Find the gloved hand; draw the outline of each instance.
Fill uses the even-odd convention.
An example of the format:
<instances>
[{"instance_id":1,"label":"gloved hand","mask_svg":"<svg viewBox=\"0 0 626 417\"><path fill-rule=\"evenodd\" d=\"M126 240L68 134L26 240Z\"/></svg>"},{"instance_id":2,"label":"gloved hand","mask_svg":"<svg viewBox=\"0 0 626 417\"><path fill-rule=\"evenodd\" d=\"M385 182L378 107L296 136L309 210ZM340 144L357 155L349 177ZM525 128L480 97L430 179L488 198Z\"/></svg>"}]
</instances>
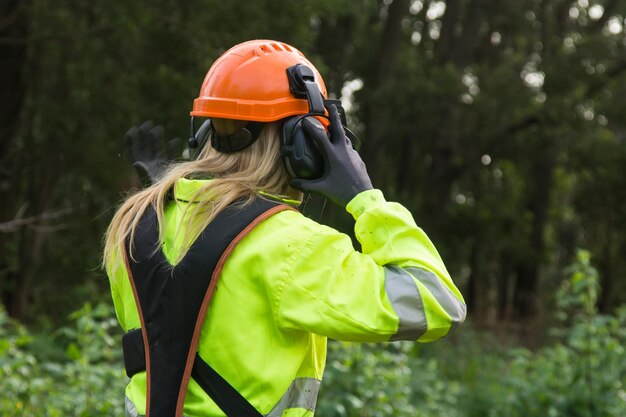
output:
<instances>
[{"instance_id":1,"label":"gloved hand","mask_svg":"<svg viewBox=\"0 0 626 417\"><path fill-rule=\"evenodd\" d=\"M134 126L129 129L125 135L124 140L126 151L130 158L133 166L136 170L144 185L148 185L154 182L163 174L168 163L176 158L180 147L180 138L175 138L166 142L164 128L160 125L154 126L153 121L146 121L139 126Z\"/></svg>"},{"instance_id":2,"label":"gloved hand","mask_svg":"<svg viewBox=\"0 0 626 417\"><path fill-rule=\"evenodd\" d=\"M364 163L346 135L341 122L338 110L335 105L330 105L328 109L330 122L329 131L330 141L325 130L304 118L303 127L308 137L312 138L319 148L324 158L324 173L319 179L294 179L291 183L292 187L304 192L322 195L340 206L344 207L359 193L373 188Z\"/></svg>"}]
</instances>

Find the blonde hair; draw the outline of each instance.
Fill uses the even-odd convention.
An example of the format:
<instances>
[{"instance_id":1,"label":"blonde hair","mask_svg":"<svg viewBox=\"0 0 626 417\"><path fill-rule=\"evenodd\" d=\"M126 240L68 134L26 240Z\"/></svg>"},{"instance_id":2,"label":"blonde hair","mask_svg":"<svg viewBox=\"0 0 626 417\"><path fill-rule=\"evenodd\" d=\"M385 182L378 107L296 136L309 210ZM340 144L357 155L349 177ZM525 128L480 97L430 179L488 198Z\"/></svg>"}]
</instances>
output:
<instances>
[{"instance_id":1,"label":"blonde hair","mask_svg":"<svg viewBox=\"0 0 626 417\"><path fill-rule=\"evenodd\" d=\"M184 256L193 240L215 217L222 210L237 200L244 198L244 204L250 203L260 190L273 195L300 200L303 195L289 186L290 177L281 159L280 148L280 124L276 122L266 124L257 140L249 147L241 151L228 154L215 151L208 140L197 160L178 163L171 166L164 175L150 186L131 195L120 206L108 227L105 238L103 265L110 273L119 266L126 240L133 241L137 226L146 209L153 206L158 218L160 239L163 243L164 226L163 213L170 193L177 181L182 178L212 178L190 198L198 204L188 204L185 210L191 210L189 219L193 219L185 229L182 250L177 262ZM221 119L212 119L215 130L223 134L232 134L245 125L244 121ZM132 247L128 256L133 256Z\"/></svg>"}]
</instances>

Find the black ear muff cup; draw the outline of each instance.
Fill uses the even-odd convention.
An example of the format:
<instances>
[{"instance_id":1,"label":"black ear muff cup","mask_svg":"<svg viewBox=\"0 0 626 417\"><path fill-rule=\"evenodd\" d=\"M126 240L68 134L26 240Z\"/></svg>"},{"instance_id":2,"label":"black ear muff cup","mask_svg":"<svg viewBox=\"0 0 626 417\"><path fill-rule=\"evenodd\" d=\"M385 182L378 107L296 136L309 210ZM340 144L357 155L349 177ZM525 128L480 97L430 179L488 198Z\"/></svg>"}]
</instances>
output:
<instances>
[{"instance_id":1,"label":"black ear muff cup","mask_svg":"<svg viewBox=\"0 0 626 417\"><path fill-rule=\"evenodd\" d=\"M285 165L290 175L295 178L310 179L320 178L323 174L324 170L324 160L322 154L315 141L307 136L303 128L302 123L306 118L324 131L325 129L321 122L312 116L295 116L285 120L282 133L282 153Z\"/></svg>"}]
</instances>

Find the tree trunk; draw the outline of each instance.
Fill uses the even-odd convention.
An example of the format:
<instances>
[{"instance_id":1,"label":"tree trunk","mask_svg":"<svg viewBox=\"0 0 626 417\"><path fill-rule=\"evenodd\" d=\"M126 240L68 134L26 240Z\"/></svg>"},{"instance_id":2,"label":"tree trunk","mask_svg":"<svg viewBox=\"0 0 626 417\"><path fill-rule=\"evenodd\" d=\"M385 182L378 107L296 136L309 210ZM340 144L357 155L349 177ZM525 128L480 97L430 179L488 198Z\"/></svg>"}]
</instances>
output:
<instances>
[{"instance_id":1,"label":"tree trunk","mask_svg":"<svg viewBox=\"0 0 626 417\"><path fill-rule=\"evenodd\" d=\"M500 261L500 276L497 282L498 299L497 300L497 316L498 320L505 322L509 321L511 318L513 308L512 303L511 291L513 287L512 282L512 269L511 267L512 263L510 254L505 251L502 255Z\"/></svg>"},{"instance_id":2,"label":"tree trunk","mask_svg":"<svg viewBox=\"0 0 626 417\"><path fill-rule=\"evenodd\" d=\"M408 12L409 6L409 0L394 0L389 6L384 28L376 59L372 61L376 67L371 78L367 80L368 98L365 105L365 121L367 139L364 143L363 149L364 159L374 175L374 182L380 186L385 183L384 170L378 166L378 156L385 148L384 126L379 123L378 108L383 103L373 102L378 92L382 91L392 78L396 63L398 50L401 42L401 22Z\"/></svg>"},{"instance_id":3,"label":"tree trunk","mask_svg":"<svg viewBox=\"0 0 626 417\"><path fill-rule=\"evenodd\" d=\"M23 78L23 71L27 57L27 43L17 41L26 39L29 33L27 2L23 0L11 0L0 3L0 39L15 40L15 42L0 42L0 81L2 85L0 89L0 202L0 222L11 220L16 214L16 202L14 190L17 176L14 170L16 166L13 154L13 148L25 97L25 84ZM8 251L10 240L15 238L14 234L0 233L0 280L3 284L0 288L0 301L4 304L8 311L12 311L14 302L18 276L15 263L11 260Z\"/></svg>"},{"instance_id":4,"label":"tree trunk","mask_svg":"<svg viewBox=\"0 0 626 417\"><path fill-rule=\"evenodd\" d=\"M468 313L472 315L473 319L477 322L482 323L484 316L483 312L480 305L483 304L484 297L482 297L483 293L483 289L480 280L481 272L480 267L479 244L475 239L472 243L471 247L469 263L470 271L466 300L467 304Z\"/></svg>"},{"instance_id":5,"label":"tree trunk","mask_svg":"<svg viewBox=\"0 0 626 417\"><path fill-rule=\"evenodd\" d=\"M515 269L517 277L513 301L514 317L518 319L526 319L532 317L536 312L538 295L537 290L545 243L544 233L548 218L548 213L550 202L554 169L554 158L550 149L539 149L532 165L533 171L531 175L530 192L528 198L528 209L532 216L532 222L530 238L527 247L527 255L522 258Z\"/></svg>"}]
</instances>

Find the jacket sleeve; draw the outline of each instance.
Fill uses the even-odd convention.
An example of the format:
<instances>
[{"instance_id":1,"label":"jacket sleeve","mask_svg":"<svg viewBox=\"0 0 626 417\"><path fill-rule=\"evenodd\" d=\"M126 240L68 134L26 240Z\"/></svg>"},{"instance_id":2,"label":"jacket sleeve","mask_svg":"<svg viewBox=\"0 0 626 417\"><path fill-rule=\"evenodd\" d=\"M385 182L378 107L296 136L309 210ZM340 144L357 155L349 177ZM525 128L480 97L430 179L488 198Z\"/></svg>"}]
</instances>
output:
<instances>
[{"instance_id":1,"label":"jacket sleeve","mask_svg":"<svg viewBox=\"0 0 626 417\"><path fill-rule=\"evenodd\" d=\"M307 228L310 237L294 258L280 281L275 309L276 320L280 328L304 330L339 340L362 341L416 340L422 342L434 341L444 336L465 320L466 310L463 298L450 277L437 251L427 236L415 223L410 212L398 203L386 202L380 190L370 190L361 193L350 202L347 209L356 220L355 234L362 246L362 252L355 251L349 237L335 230L308 220L302 227Z\"/></svg>"}]
</instances>

